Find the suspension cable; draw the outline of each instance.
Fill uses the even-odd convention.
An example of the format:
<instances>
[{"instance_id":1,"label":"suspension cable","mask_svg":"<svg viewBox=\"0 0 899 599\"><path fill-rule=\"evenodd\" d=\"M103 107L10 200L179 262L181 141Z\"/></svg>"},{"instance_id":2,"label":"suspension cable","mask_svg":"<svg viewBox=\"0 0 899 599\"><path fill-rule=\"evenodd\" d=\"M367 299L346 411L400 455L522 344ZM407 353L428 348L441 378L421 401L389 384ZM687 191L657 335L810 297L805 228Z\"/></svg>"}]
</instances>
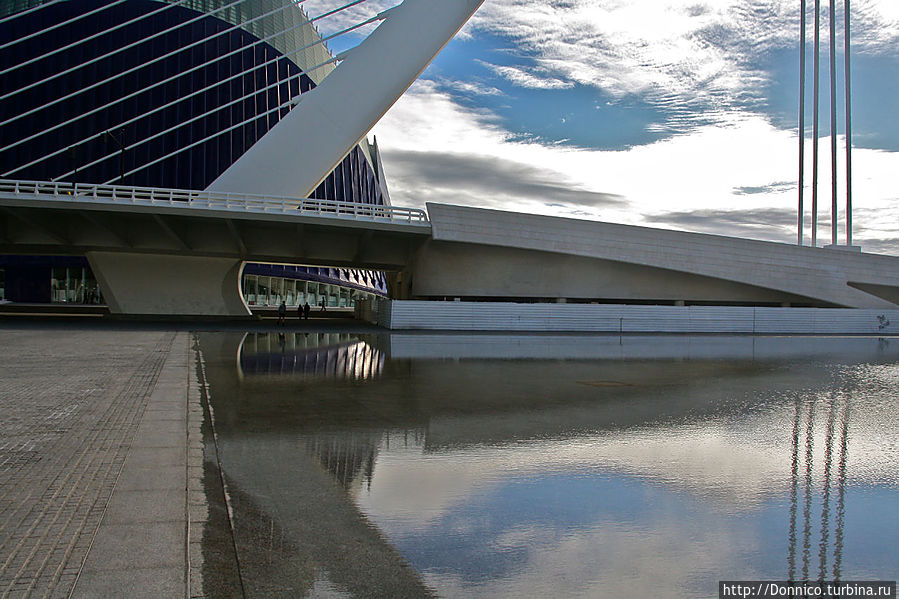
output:
<instances>
[{"instance_id":1,"label":"suspension cable","mask_svg":"<svg viewBox=\"0 0 899 599\"><path fill-rule=\"evenodd\" d=\"M14 13L5 17L0 18L0 24L10 21L30 13L40 10L49 6L64 1L62 0L51 0L25 10Z\"/></svg>"},{"instance_id":2,"label":"suspension cable","mask_svg":"<svg viewBox=\"0 0 899 599\"><path fill-rule=\"evenodd\" d=\"M173 3L166 3L161 7L150 12L105 30L101 31L57 49L0 71L0 76L20 68L47 58L61 52L68 50L81 44L155 15L180 5L190 0L179 0ZM238 0L233 3L209 13L202 14L188 21L169 28L151 36L112 51L62 72L56 73L49 77L21 89L17 89L15 93L31 88L108 57L163 34L168 33L202 18L207 14L211 15L246 0Z\"/></svg>"},{"instance_id":3,"label":"suspension cable","mask_svg":"<svg viewBox=\"0 0 899 599\"><path fill-rule=\"evenodd\" d=\"M119 151L113 152L86 164L80 165L76 168L51 179L56 181L72 175L79 169L84 169L92 167L118 155L120 152L132 150L153 140L168 134L188 125L193 122L200 120L269 90L289 83L300 78L305 72L290 76L284 80L275 82L206 112L174 125L164 130L135 142ZM345 53L336 56L309 69L311 71L329 64L343 59ZM297 96L293 96L286 104L296 103ZM254 115L247 122L260 118L264 115ZM221 133L217 133L205 139L210 140ZM284 103L277 108L284 108Z\"/></svg>"},{"instance_id":4,"label":"suspension cable","mask_svg":"<svg viewBox=\"0 0 899 599\"><path fill-rule=\"evenodd\" d=\"M123 3L128 0L115 0L115 1L77 16L53 25L41 30L5 43L0 46L0 50L44 34L74 22L103 11L116 5Z\"/></svg>"},{"instance_id":5,"label":"suspension cable","mask_svg":"<svg viewBox=\"0 0 899 599\"><path fill-rule=\"evenodd\" d=\"M115 105L170 82L187 74L229 57L257 44L286 33L305 24L301 23L257 41L250 46L239 48L144 88L135 91L127 95L27 137L1 148L0 152L6 151ZM271 59L259 65L254 66L239 73L178 98L163 105L111 127L112 129L128 125L196 95L264 67L285 57L298 53L375 21L383 19L386 14L386 10L376 16L332 34L288 53ZM18 171L43 161L68 149L62 148L54 152L41 157L7 172L2 176L8 176ZM79 145L93 138L96 134L79 140L75 145ZM308 72L329 63L327 62L303 72Z\"/></svg>"},{"instance_id":6,"label":"suspension cable","mask_svg":"<svg viewBox=\"0 0 899 599\"><path fill-rule=\"evenodd\" d=\"M290 3L279 8L250 19L239 25L234 25L222 31L182 47L176 49L145 63L138 65L81 89L68 94L50 102L19 114L0 123L3 126L39 111L60 103L80 94L110 82L155 63L221 36L245 25L284 10L294 5ZM21 89L0 97L0 100L13 96Z\"/></svg>"},{"instance_id":7,"label":"suspension cable","mask_svg":"<svg viewBox=\"0 0 899 599\"><path fill-rule=\"evenodd\" d=\"M244 126L256 120L266 117L272 113L296 104L298 98L295 97L275 107L253 116L239 123L217 132L163 156L129 171L123 175L126 177L138 172L194 147L204 143L240 127ZM328 64L342 59L346 52L329 59L311 68L306 72L311 72ZM102 184L107 185L115 181L116 177Z\"/></svg>"},{"instance_id":8,"label":"suspension cable","mask_svg":"<svg viewBox=\"0 0 899 599\"><path fill-rule=\"evenodd\" d=\"M117 179L127 177L133 174L156 164L194 147L233 130L248 124L255 120L265 117L271 113L289 106L293 102L293 99L280 105L218 132L205 138L179 148L175 151L140 166L110 180L101 184L108 185Z\"/></svg>"}]
</instances>

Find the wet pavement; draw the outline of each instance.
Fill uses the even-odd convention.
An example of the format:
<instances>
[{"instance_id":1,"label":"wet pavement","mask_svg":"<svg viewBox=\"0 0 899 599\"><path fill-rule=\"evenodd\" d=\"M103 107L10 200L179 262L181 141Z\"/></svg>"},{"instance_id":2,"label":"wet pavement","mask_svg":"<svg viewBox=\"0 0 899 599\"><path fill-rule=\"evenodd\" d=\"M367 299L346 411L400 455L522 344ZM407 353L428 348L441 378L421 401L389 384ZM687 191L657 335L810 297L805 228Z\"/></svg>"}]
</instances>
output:
<instances>
[{"instance_id":1,"label":"wet pavement","mask_svg":"<svg viewBox=\"0 0 899 599\"><path fill-rule=\"evenodd\" d=\"M718 579L793 578L895 579L898 483L899 345L895 339L551 335L393 334L347 321L294 322L280 329L272 323L133 323L0 321L0 597L369 597L716 596Z\"/></svg>"},{"instance_id":2,"label":"wet pavement","mask_svg":"<svg viewBox=\"0 0 899 599\"><path fill-rule=\"evenodd\" d=\"M45 320L18 316L0 320L0 579L0 597L245 597L225 495L226 483L219 468L211 416L204 403L207 394L193 330L321 330L339 333L368 328L343 319L291 322L279 329L270 322L125 322L70 319Z\"/></svg>"},{"instance_id":3,"label":"wet pavement","mask_svg":"<svg viewBox=\"0 0 899 599\"><path fill-rule=\"evenodd\" d=\"M587 597L717 597L718 579L894 579L896 559L899 383L899 346L894 339L860 338L677 336L352 334L254 332L198 334L245 597Z\"/></svg>"}]
</instances>

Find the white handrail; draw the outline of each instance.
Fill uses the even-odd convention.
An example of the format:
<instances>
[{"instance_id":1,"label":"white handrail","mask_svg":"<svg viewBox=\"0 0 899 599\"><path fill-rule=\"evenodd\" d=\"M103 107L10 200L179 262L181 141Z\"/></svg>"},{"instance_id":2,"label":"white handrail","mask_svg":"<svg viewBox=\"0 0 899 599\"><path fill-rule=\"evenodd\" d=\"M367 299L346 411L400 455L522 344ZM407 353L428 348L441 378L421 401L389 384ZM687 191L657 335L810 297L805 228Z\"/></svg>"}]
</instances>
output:
<instances>
[{"instance_id":1,"label":"white handrail","mask_svg":"<svg viewBox=\"0 0 899 599\"><path fill-rule=\"evenodd\" d=\"M0 179L0 194L14 194L18 196L30 196L38 199L49 196L56 200L75 202L89 202L154 206L162 204L186 209L292 213L296 211L309 212L328 217L353 220L364 219L377 219L400 220L411 223L428 224L427 213L422 209L307 198L299 198L233 193L95 184Z\"/></svg>"}]
</instances>

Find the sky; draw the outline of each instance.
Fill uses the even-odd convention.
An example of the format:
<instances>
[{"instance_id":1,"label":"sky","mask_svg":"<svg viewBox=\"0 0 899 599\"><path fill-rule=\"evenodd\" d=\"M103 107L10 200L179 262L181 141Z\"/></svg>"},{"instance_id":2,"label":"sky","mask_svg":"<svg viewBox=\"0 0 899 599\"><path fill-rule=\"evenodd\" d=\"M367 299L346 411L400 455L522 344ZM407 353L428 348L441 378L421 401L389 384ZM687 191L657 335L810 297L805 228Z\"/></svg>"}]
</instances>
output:
<instances>
[{"instance_id":1,"label":"sky","mask_svg":"<svg viewBox=\"0 0 899 599\"><path fill-rule=\"evenodd\" d=\"M486 0L476 14L374 128L394 206L419 207L435 202L797 243L800 0ZM852 170L853 242L865 251L899 255L899 120L895 111L899 88L899 3L894 0L853 0L851 7ZM818 199L818 246L831 242L831 156L828 3L822 1ZM838 243L845 244L845 205L844 4L837 0L836 13ZM812 46L814 6L808 3L804 241L810 243L812 191ZM316 23L326 35L396 4L396 0L369 0ZM342 0L308 0L302 5L311 17L346 2ZM335 52L356 45L361 38L349 34L329 42Z\"/></svg>"}]
</instances>

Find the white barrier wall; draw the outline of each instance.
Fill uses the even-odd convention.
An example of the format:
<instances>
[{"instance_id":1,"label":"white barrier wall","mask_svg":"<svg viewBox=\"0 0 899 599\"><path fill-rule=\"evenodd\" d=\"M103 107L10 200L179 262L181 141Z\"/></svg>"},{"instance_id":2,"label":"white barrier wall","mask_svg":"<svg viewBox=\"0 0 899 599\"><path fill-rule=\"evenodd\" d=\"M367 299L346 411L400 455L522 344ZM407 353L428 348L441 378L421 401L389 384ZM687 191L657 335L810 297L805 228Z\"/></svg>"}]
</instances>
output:
<instances>
[{"instance_id":1,"label":"white barrier wall","mask_svg":"<svg viewBox=\"0 0 899 599\"><path fill-rule=\"evenodd\" d=\"M396 330L514 331L546 331L624 333L724 333L757 334L848 334L899 335L899 310L693 306L651 306L629 305L474 302L382 300L374 311L372 321L381 326Z\"/></svg>"}]
</instances>

